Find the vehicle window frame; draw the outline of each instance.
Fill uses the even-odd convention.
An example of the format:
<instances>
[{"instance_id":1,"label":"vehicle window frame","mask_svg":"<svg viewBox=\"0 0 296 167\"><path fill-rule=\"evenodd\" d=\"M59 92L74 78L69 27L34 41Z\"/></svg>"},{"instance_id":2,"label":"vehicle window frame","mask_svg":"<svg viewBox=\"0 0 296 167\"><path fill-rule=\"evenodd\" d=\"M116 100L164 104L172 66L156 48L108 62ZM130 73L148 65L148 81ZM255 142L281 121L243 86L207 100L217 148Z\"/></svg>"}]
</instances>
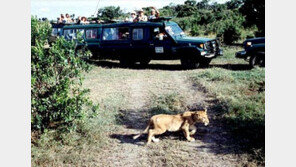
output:
<instances>
[{"instance_id":1,"label":"vehicle window frame","mask_svg":"<svg viewBox=\"0 0 296 167\"><path fill-rule=\"evenodd\" d=\"M139 41L144 40L144 28L136 27L138 28L133 28L132 33L132 40L135 41ZM134 39L134 30L142 30L142 38L140 39ZM139 36L138 34L137 36Z\"/></svg>"},{"instance_id":2,"label":"vehicle window frame","mask_svg":"<svg viewBox=\"0 0 296 167\"><path fill-rule=\"evenodd\" d=\"M84 30L84 36L86 40L91 40L98 39L99 35L98 37L99 33L98 32L98 28L87 28L85 29ZM94 38L88 38L87 34L87 30L88 31L96 32L96 34Z\"/></svg>"},{"instance_id":3,"label":"vehicle window frame","mask_svg":"<svg viewBox=\"0 0 296 167\"><path fill-rule=\"evenodd\" d=\"M128 27L117 27L118 39L116 40L121 41L125 41L129 40L131 35L130 32L130 28ZM118 33L120 33L119 29L127 29L127 31L125 31L129 34L128 35L125 39L120 39L120 34Z\"/></svg>"},{"instance_id":4,"label":"vehicle window frame","mask_svg":"<svg viewBox=\"0 0 296 167\"><path fill-rule=\"evenodd\" d=\"M54 36L58 36L59 35L59 31L58 28L52 28L52 30L51 35Z\"/></svg>"},{"instance_id":5,"label":"vehicle window frame","mask_svg":"<svg viewBox=\"0 0 296 167\"><path fill-rule=\"evenodd\" d=\"M102 35L101 40L104 41L126 41L130 40L131 36L130 31L130 27L106 27L102 28ZM127 29L128 36L126 38L122 39L120 39L120 32L119 30L121 29ZM109 32L110 34L112 30L113 32L113 33L108 35ZM114 35L115 33L115 37Z\"/></svg>"},{"instance_id":6,"label":"vehicle window frame","mask_svg":"<svg viewBox=\"0 0 296 167\"><path fill-rule=\"evenodd\" d=\"M81 31L82 30L83 30L82 37L84 40L85 38L85 29L83 28L77 28L76 31L76 36L77 38L77 33Z\"/></svg>"},{"instance_id":7,"label":"vehicle window frame","mask_svg":"<svg viewBox=\"0 0 296 167\"><path fill-rule=\"evenodd\" d=\"M65 29L63 30L63 35L62 35L66 40L73 40L76 39L77 36L76 36L76 29ZM67 32L67 31L73 31L71 33L68 33L65 35L65 32ZM69 36L69 34L74 34L74 36L72 35ZM66 35L68 35L66 38ZM68 36L70 37L68 38Z\"/></svg>"}]
</instances>

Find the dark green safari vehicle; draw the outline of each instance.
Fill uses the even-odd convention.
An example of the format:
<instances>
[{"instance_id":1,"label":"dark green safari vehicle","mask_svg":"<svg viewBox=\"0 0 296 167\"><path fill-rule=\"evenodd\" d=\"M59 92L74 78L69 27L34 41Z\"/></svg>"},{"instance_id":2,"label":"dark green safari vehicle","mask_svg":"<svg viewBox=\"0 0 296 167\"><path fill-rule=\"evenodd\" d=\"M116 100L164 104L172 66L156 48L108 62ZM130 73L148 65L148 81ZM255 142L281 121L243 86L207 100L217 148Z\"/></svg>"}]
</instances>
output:
<instances>
[{"instance_id":1,"label":"dark green safari vehicle","mask_svg":"<svg viewBox=\"0 0 296 167\"><path fill-rule=\"evenodd\" d=\"M92 53L95 58L102 59L120 60L120 64L124 66L132 65L138 62L142 65L147 65L152 60L181 60L181 64L186 68L197 68L202 66L204 67L208 66L212 59L222 54L222 50L220 49L218 40L214 39L194 37L190 37L186 36L178 24L167 19L161 19L151 22L125 22L105 24L72 25L63 26L63 35L67 40L75 39L77 32L82 32L87 47ZM78 44L77 47L78 48L85 44Z\"/></svg>"},{"instance_id":2,"label":"dark green safari vehicle","mask_svg":"<svg viewBox=\"0 0 296 167\"><path fill-rule=\"evenodd\" d=\"M253 38L245 40L243 43L244 50L242 51L237 52L236 55L237 58L242 58L250 62L249 63L249 64L252 68L256 66L264 67L265 65L265 37L261 37L257 38Z\"/></svg>"}]
</instances>

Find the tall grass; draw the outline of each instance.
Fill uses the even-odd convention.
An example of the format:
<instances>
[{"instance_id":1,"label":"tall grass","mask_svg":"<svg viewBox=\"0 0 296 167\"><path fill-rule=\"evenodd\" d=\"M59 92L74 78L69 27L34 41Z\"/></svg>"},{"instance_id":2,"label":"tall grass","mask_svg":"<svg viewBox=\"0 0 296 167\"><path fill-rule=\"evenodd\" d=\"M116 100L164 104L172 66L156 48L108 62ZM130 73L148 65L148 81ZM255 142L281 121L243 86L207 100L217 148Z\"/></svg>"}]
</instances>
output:
<instances>
[{"instance_id":1,"label":"tall grass","mask_svg":"<svg viewBox=\"0 0 296 167\"><path fill-rule=\"evenodd\" d=\"M198 72L189 73L189 78L197 85L204 88L208 95L215 96L213 97L219 101L214 105L215 109L221 116L221 121L225 122L231 132L242 139L241 144L247 149L253 150L254 149L260 150L260 155L255 158L264 159L265 122L265 69L261 68L234 70L226 67L222 68L213 67L213 68L206 69ZM233 48L226 48L226 53L225 57L221 58L222 62L235 62L238 60L234 60L234 54L237 49ZM219 59L213 63L220 63Z\"/></svg>"}]
</instances>

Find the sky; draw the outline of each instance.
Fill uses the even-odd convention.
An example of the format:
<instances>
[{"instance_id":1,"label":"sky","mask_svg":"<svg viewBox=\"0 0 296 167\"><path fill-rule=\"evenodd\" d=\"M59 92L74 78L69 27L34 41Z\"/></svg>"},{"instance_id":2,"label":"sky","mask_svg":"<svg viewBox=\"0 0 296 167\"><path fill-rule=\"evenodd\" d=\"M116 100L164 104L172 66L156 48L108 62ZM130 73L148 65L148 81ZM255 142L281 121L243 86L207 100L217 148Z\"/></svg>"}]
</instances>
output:
<instances>
[{"instance_id":1,"label":"sky","mask_svg":"<svg viewBox=\"0 0 296 167\"><path fill-rule=\"evenodd\" d=\"M151 6L155 6L156 8L160 8L167 5L171 3L176 4L183 4L185 0L31 0L31 15L36 16L39 18L45 17L49 19L56 19L59 15L63 13L75 14L75 16L86 16L88 17L96 13L96 7L101 8L107 6L119 6L124 12L128 12L139 9L143 7ZM214 0L220 2L224 2L227 0ZM197 2L199 1L201 0L197 0Z\"/></svg>"}]
</instances>

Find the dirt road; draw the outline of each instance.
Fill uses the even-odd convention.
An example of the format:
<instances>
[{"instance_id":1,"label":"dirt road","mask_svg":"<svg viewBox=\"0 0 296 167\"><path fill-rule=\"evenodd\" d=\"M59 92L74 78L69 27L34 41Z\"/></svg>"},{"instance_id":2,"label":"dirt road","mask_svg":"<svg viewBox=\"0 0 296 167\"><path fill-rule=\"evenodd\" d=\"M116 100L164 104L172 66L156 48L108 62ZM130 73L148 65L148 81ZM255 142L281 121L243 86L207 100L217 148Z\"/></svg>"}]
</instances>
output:
<instances>
[{"instance_id":1,"label":"dirt road","mask_svg":"<svg viewBox=\"0 0 296 167\"><path fill-rule=\"evenodd\" d=\"M132 166L136 167L141 166L220 166L253 166L252 162L248 162L248 155L240 150L240 146L234 144L231 138L221 124L216 118L219 112L212 106L215 100L210 97L197 86L192 84L187 77L189 73L197 72L202 69L186 71L179 70L171 65L164 65L162 69L132 69L112 68L99 66L95 66L91 72L85 76L84 86L90 89L92 100L101 104L105 110L111 109L119 110L117 115L120 119L111 129L106 135L108 141L99 154L94 165L101 166ZM148 146L145 145L146 139L145 135L141 138L133 141L132 136L138 133L144 129L151 113L151 108L157 99L172 94L178 97L182 97L182 104L176 104L182 108L194 109L200 107L207 107L210 119L210 124L207 128L202 125L198 125L198 130L194 137L197 140L193 142L187 142L182 133L169 133L159 136L160 142L152 144Z\"/></svg>"}]
</instances>

